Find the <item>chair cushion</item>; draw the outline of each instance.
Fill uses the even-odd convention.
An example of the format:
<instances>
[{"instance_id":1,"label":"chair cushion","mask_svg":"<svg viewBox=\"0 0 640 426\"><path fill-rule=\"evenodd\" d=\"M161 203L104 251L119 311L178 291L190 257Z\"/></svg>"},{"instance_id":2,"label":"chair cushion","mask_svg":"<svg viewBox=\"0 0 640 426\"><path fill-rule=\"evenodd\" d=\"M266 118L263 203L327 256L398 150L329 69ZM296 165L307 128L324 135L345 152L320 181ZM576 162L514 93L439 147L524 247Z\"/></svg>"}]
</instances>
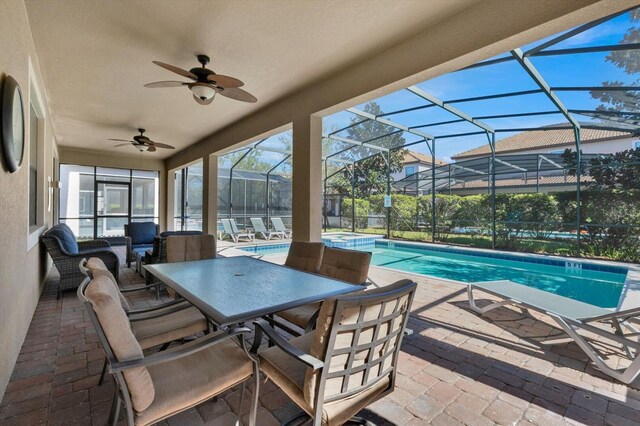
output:
<instances>
[{"instance_id":1,"label":"chair cushion","mask_svg":"<svg viewBox=\"0 0 640 426\"><path fill-rule=\"evenodd\" d=\"M122 306L125 311L129 311L131 309L130 305L127 300L122 294L119 289L118 284L116 280L101 259L96 257L90 257L85 266L90 272L93 278L96 278L102 276L107 277L112 283L114 288L117 292L117 298L119 299Z\"/></svg>"},{"instance_id":2,"label":"chair cushion","mask_svg":"<svg viewBox=\"0 0 640 426\"><path fill-rule=\"evenodd\" d=\"M180 235L201 235L205 234L201 231L164 231L159 234L159 236L165 238L169 236Z\"/></svg>"},{"instance_id":3,"label":"chair cushion","mask_svg":"<svg viewBox=\"0 0 640 426\"><path fill-rule=\"evenodd\" d=\"M58 238L63 249L71 254L78 254L78 245L75 236L70 228L64 223L60 223L52 227L47 231L46 235Z\"/></svg>"},{"instance_id":4,"label":"chair cushion","mask_svg":"<svg viewBox=\"0 0 640 426\"><path fill-rule=\"evenodd\" d=\"M317 273L323 258L324 243L315 242L307 242L293 241L290 246L285 265L292 268L308 272Z\"/></svg>"},{"instance_id":5,"label":"chair cushion","mask_svg":"<svg viewBox=\"0 0 640 426\"><path fill-rule=\"evenodd\" d=\"M206 320L199 310L194 307L191 307L159 317L145 320L132 322L132 326L134 333L142 348L146 349L169 342L193 335L200 332L206 331L208 327Z\"/></svg>"},{"instance_id":6,"label":"chair cushion","mask_svg":"<svg viewBox=\"0 0 640 426\"><path fill-rule=\"evenodd\" d=\"M260 368L271 380L301 408L310 415L314 415L314 410L305 398L303 390L305 383L305 375L311 370L285 353L276 346L260 351ZM342 425L377 398L377 396L389 387L390 379L383 379L367 390L337 401L323 404L322 424L327 425ZM293 345L304 352L309 353L311 344L315 337L315 331L288 341Z\"/></svg>"},{"instance_id":7,"label":"chair cushion","mask_svg":"<svg viewBox=\"0 0 640 426\"><path fill-rule=\"evenodd\" d=\"M186 408L194 406L205 401L252 376L252 364L246 355L234 341L228 339L209 348L175 360L151 366L148 369L156 389L155 398L150 406L144 411L137 414L135 424L140 425L147 425L157 422ZM198 340L180 346L175 349L183 349L198 343ZM169 353L172 349L165 351Z\"/></svg>"},{"instance_id":8,"label":"chair cushion","mask_svg":"<svg viewBox=\"0 0 640 426\"><path fill-rule=\"evenodd\" d=\"M131 240L131 245L148 244L152 244L154 238L156 234L157 226L155 222L132 222L128 224L128 233Z\"/></svg>"},{"instance_id":9,"label":"chair cushion","mask_svg":"<svg viewBox=\"0 0 640 426\"><path fill-rule=\"evenodd\" d=\"M166 261L169 263L216 258L215 236L207 234L205 235L181 236L173 236L167 237L166 244Z\"/></svg>"},{"instance_id":10,"label":"chair cushion","mask_svg":"<svg viewBox=\"0 0 640 426\"><path fill-rule=\"evenodd\" d=\"M278 312L277 315L286 320L302 328L306 328L307 325L315 313L319 310L321 306L320 302L297 307Z\"/></svg>"},{"instance_id":11,"label":"chair cushion","mask_svg":"<svg viewBox=\"0 0 640 426\"><path fill-rule=\"evenodd\" d=\"M129 321L117 298L114 294L113 284L105 275L93 279L86 288L85 294L91 303L102 328L117 360L121 362L143 358L143 352L138 342L131 331ZM148 408L154 400L155 393L154 384L150 375L145 367L131 368L123 373L130 392L133 408L137 411L142 411Z\"/></svg>"},{"instance_id":12,"label":"chair cushion","mask_svg":"<svg viewBox=\"0 0 640 426\"><path fill-rule=\"evenodd\" d=\"M318 273L325 276L356 284L364 284L367 279L371 258L371 253L329 247L325 247L320 267Z\"/></svg>"}]
</instances>

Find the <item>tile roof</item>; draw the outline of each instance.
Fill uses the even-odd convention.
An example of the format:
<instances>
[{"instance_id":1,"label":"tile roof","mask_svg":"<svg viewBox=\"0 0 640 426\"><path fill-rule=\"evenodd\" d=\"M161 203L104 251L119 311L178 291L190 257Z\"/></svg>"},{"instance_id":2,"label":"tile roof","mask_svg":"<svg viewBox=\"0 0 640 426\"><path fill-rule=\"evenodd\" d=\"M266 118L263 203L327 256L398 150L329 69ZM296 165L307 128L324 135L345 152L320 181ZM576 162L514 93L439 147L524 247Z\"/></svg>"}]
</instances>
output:
<instances>
[{"instance_id":1,"label":"tile roof","mask_svg":"<svg viewBox=\"0 0 640 426\"><path fill-rule=\"evenodd\" d=\"M556 130L536 130L523 132L509 137L496 142L496 153L507 153L523 151L544 147L557 147L575 143L573 132L571 128ZM581 129L581 142L586 143L612 139L619 139L633 136L629 133L611 130L591 129ZM482 156L491 154L489 144L451 156L457 160L472 157Z\"/></svg>"},{"instance_id":2,"label":"tile roof","mask_svg":"<svg viewBox=\"0 0 640 426\"><path fill-rule=\"evenodd\" d=\"M406 150L406 152L402 161L403 164L410 163L418 162L430 164L432 163L432 157L415 151ZM441 160L436 159L436 165L442 165L449 164Z\"/></svg>"}]
</instances>

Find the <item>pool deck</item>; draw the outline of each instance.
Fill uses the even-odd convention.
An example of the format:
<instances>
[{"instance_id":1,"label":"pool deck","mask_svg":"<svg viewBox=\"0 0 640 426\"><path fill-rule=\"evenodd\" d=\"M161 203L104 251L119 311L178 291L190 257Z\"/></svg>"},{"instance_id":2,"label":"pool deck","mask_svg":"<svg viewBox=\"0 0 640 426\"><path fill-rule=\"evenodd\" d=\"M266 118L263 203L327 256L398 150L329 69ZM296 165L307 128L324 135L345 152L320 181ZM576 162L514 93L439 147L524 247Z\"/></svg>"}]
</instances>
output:
<instances>
[{"instance_id":1,"label":"pool deck","mask_svg":"<svg viewBox=\"0 0 640 426\"><path fill-rule=\"evenodd\" d=\"M496 424L543 425L590 424L631 425L640 423L640 382L627 386L611 380L595 369L575 343L562 338L562 333L552 321L542 315L512 307L501 307L481 317L469 310L464 286L427 277L372 267L369 278L377 285L386 285L404 277L410 277L419 283L409 323L414 333L403 340L397 385L393 393L373 404L362 414L380 425L491 425ZM54 270L50 276L35 313L8 387L0 406L0 424L16 425L105 424L114 390L110 377L105 385L97 386L103 355L87 315L73 292L68 292L58 301L55 297L57 275ZM164 421L161 425L232 425L238 410L239 390L234 387L215 402L210 401ZM262 388L259 413L260 425L277 425L298 410L281 391L269 383ZM628 365L618 349L602 343L602 348L613 366ZM140 283L143 279L131 269L121 268L121 277L125 286ZM132 301L136 309L156 303L152 295L138 294ZM285 254L262 256L266 260L279 263L284 262ZM221 255L247 254L236 249L221 247ZM248 407L246 398L241 411L245 420Z\"/></svg>"}]
</instances>

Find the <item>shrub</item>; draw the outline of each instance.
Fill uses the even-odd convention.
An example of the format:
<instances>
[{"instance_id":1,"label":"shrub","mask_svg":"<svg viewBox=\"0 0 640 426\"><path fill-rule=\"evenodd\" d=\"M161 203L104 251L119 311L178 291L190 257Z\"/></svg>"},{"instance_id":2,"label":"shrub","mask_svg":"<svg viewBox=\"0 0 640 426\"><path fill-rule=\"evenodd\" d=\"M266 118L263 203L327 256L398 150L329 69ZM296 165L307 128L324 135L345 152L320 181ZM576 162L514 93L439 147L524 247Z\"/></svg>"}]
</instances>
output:
<instances>
[{"instance_id":1,"label":"shrub","mask_svg":"<svg viewBox=\"0 0 640 426\"><path fill-rule=\"evenodd\" d=\"M368 224L368 218L370 207L370 202L367 200L359 199L355 199L355 228L362 229L367 228ZM344 198L342 201L341 209L343 216L343 220L346 222L347 226L351 226L352 212L352 198Z\"/></svg>"}]
</instances>

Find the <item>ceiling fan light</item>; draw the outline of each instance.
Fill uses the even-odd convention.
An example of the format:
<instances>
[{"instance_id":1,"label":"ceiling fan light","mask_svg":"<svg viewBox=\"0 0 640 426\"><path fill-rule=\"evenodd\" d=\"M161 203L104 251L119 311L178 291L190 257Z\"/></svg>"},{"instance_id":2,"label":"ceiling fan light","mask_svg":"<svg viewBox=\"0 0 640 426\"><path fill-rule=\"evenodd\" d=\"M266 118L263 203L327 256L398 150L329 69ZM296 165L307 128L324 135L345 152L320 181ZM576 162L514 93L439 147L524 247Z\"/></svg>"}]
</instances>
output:
<instances>
[{"instance_id":1,"label":"ceiling fan light","mask_svg":"<svg viewBox=\"0 0 640 426\"><path fill-rule=\"evenodd\" d=\"M190 86L190 90L192 91L194 95L204 101L212 98L216 95L216 90L211 86L207 84L199 84L197 83Z\"/></svg>"},{"instance_id":2,"label":"ceiling fan light","mask_svg":"<svg viewBox=\"0 0 640 426\"><path fill-rule=\"evenodd\" d=\"M139 144L135 147L141 152L143 152L148 150L148 146L143 144Z\"/></svg>"}]
</instances>

